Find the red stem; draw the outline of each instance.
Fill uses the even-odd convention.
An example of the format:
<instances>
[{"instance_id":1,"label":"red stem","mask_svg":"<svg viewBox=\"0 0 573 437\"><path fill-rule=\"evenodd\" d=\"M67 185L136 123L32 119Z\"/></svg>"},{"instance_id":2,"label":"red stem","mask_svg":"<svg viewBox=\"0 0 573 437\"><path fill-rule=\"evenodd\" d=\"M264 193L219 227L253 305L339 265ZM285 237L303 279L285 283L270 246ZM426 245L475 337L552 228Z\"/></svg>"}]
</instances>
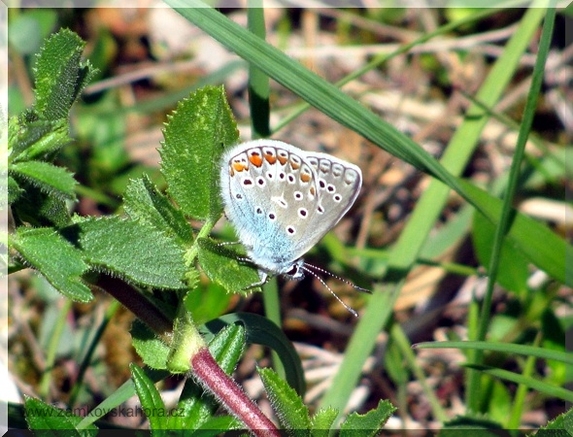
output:
<instances>
[{"instance_id":1,"label":"red stem","mask_svg":"<svg viewBox=\"0 0 573 437\"><path fill-rule=\"evenodd\" d=\"M254 435L262 437L280 437L281 433L276 427L261 411L257 406L244 392L239 385L220 368L210 353L207 348L201 348L191 360L191 365L198 382L200 383L218 398L223 404L229 412L241 420Z\"/></svg>"}]
</instances>

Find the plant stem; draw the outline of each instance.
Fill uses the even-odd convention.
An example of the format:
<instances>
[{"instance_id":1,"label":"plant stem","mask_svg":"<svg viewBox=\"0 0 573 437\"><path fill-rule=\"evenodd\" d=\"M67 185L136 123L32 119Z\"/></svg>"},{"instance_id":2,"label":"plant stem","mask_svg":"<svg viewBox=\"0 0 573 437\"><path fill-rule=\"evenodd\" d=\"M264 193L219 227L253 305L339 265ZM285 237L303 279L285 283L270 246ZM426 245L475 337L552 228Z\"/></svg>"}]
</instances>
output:
<instances>
[{"instance_id":1,"label":"plant stem","mask_svg":"<svg viewBox=\"0 0 573 437\"><path fill-rule=\"evenodd\" d=\"M223 372L214 359L206 347L202 347L191 360L193 372L200 384L210 392L215 395L220 402L224 405L226 409L238 418L244 423L253 435L264 437L274 436L279 437L281 434L274 424L263 414L254 402L250 399L236 382Z\"/></svg>"}]
</instances>

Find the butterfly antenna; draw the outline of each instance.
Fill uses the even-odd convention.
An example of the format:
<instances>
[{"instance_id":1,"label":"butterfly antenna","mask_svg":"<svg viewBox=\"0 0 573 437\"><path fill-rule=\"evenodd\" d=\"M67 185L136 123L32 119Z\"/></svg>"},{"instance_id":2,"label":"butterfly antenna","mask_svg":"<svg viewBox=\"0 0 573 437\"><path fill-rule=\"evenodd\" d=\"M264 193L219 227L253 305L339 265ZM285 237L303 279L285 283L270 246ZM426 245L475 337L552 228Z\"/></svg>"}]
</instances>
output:
<instances>
[{"instance_id":1,"label":"butterfly antenna","mask_svg":"<svg viewBox=\"0 0 573 437\"><path fill-rule=\"evenodd\" d=\"M359 286L346 279L339 276L329 271L317 266L311 264L305 263L304 266L306 271L310 271L306 268L311 268L322 273L330 276L346 284L359 291L367 293L372 295L372 291L368 289Z\"/></svg>"},{"instance_id":2,"label":"butterfly antenna","mask_svg":"<svg viewBox=\"0 0 573 437\"><path fill-rule=\"evenodd\" d=\"M350 313L356 317L358 317L358 313L341 300L339 296L327 285L325 281L312 270L308 268L309 264L304 264L306 265L301 266L303 270L309 273L321 282L322 285L345 307ZM318 268L315 266L310 266L312 267L317 269L317 270L325 272L323 269ZM331 275L334 276L336 275Z\"/></svg>"}]
</instances>

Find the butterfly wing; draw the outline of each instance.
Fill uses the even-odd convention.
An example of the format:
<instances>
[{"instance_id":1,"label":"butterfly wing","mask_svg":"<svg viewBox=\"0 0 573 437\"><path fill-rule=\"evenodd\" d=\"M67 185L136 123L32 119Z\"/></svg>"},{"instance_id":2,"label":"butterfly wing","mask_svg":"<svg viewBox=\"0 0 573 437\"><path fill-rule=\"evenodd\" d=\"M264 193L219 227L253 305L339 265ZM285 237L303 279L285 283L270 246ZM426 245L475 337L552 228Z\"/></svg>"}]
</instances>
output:
<instances>
[{"instance_id":1,"label":"butterfly wing","mask_svg":"<svg viewBox=\"0 0 573 437\"><path fill-rule=\"evenodd\" d=\"M239 239L247 248L250 258L263 269L277 274L284 273L292 268L293 264L324 236L340 219L352 205L358 194L361 184L361 173L358 167L326 154L308 153L286 143L272 140L258 140L236 146L224 154L221 167L221 190L227 217L235 226Z\"/></svg>"},{"instance_id":2,"label":"butterfly wing","mask_svg":"<svg viewBox=\"0 0 573 437\"><path fill-rule=\"evenodd\" d=\"M360 168L352 164L324 153L305 153L304 162L312 169L314 185L317 193L315 197L309 196L308 201L312 206L305 226L301 228L304 234L297 244L298 250L304 253L316 244L328 231L334 227L352 206L359 194L362 182L362 176Z\"/></svg>"}]
</instances>

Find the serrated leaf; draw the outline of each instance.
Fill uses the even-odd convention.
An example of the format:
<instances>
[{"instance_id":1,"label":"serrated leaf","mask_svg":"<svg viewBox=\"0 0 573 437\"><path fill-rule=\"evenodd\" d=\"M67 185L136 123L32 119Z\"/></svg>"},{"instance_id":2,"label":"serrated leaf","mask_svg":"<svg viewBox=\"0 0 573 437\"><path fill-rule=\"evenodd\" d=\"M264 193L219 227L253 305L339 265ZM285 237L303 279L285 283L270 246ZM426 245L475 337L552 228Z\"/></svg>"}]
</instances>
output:
<instances>
[{"instance_id":1,"label":"serrated leaf","mask_svg":"<svg viewBox=\"0 0 573 437\"><path fill-rule=\"evenodd\" d=\"M69 126L66 119L54 120L29 120L34 117L34 111L27 111L19 117L11 117L9 125L9 162L14 162L46 158L71 142L72 140L69 135Z\"/></svg>"},{"instance_id":2,"label":"serrated leaf","mask_svg":"<svg viewBox=\"0 0 573 437\"><path fill-rule=\"evenodd\" d=\"M210 279L222 286L230 293L239 293L244 295L248 295L253 291L252 284L257 284L260 280L257 271L254 267L238 259L239 255L222 245L215 243L211 239L201 238L197 240L198 249L198 257L201 267Z\"/></svg>"},{"instance_id":3,"label":"serrated leaf","mask_svg":"<svg viewBox=\"0 0 573 437\"><path fill-rule=\"evenodd\" d=\"M376 408L364 414L351 413L346 420L341 426L340 437L371 436L378 435L380 430L391 415L396 409L388 400L380 400Z\"/></svg>"},{"instance_id":4,"label":"serrated leaf","mask_svg":"<svg viewBox=\"0 0 573 437\"><path fill-rule=\"evenodd\" d=\"M510 239L504 238L499 260L499 266L496 279L499 284L508 290L516 292L521 294L527 292L527 281L529 274L528 261L516 247ZM489 267L495 233L495 226L481 214L477 212L474 215L472 230L472 241L478 258L481 264L487 268Z\"/></svg>"},{"instance_id":5,"label":"serrated leaf","mask_svg":"<svg viewBox=\"0 0 573 437\"><path fill-rule=\"evenodd\" d=\"M219 191L219 161L224 146L235 144L238 139L237 127L226 99L223 87L205 87L180 102L175 110L168 118L168 122L164 130L164 143L160 153L162 158L161 169L168 184L168 191L185 215L200 219L215 218L221 214L222 209Z\"/></svg>"},{"instance_id":6,"label":"serrated leaf","mask_svg":"<svg viewBox=\"0 0 573 437\"><path fill-rule=\"evenodd\" d=\"M304 403L301 397L283 380L271 368L258 368L258 372L266 389L267 395L272 406L282 425L288 430L308 430L312 427L308 408Z\"/></svg>"},{"instance_id":7,"label":"serrated leaf","mask_svg":"<svg viewBox=\"0 0 573 437\"><path fill-rule=\"evenodd\" d=\"M541 427L535 435L537 437L569 437L573 436L573 408L570 408L569 410L555 418L555 419L549 422L546 427Z\"/></svg>"},{"instance_id":8,"label":"serrated leaf","mask_svg":"<svg viewBox=\"0 0 573 437\"><path fill-rule=\"evenodd\" d=\"M157 430L168 429L168 420L167 409L159 393L152 380L136 365L132 363L130 369L136 393L141 403L143 411L145 412L150 424L151 431Z\"/></svg>"},{"instance_id":9,"label":"serrated leaf","mask_svg":"<svg viewBox=\"0 0 573 437\"><path fill-rule=\"evenodd\" d=\"M85 273L88 267L84 262L80 252L51 228L18 228L12 239L11 243L25 261L45 277L51 285L63 294L73 300L83 302L89 302L93 297L91 292L81 279L81 275Z\"/></svg>"},{"instance_id":10,"label":"serrated leaf","mask_svg":"<svg viewBox=\"0 0 573 437\"><path fill-rule=\"evenodd\" d=\"M95 220L91 219L79 223L68 229L69 234L79 233L79 244L85 255L85 259L91 264L116 275L139 284L154 287L172 289L181 289L187 286L181 281L186 272L186 268L183 260L184 248L179 245L176 240L155 229L135 221L121 219L117 217L110 217Z\"/></svg>"},{"instance_id":11,"label":"serrated leaf","mask_svg":"<svg viewBox=\"0 0 573 437\"><path fill-rule=\"evenodd\" d=\"M173 417L171 423L173 429L193 429L205 425L212 417L219 408L219 404L211 394L207 393L192 379L188 379L182 392L178 406L178 410L181 414L177 417ZM227 329L223 329L209 344L209 350L219 365L227 374L231 374L235 368L243 352L245 345L245 331L243 327L236 325L231 325Z\"/></svg>"},{"instance_id":12,"label":"serrated leaf","mask_svg":"<svg viewBox=\"0 0 573 437\"><path fill-rule=\"evenodd\" d=\"M12 164L10 167L10 172L26 180L31 184L37 187L44 192L51 194L64 199L75 200L75 194L74 190L77 183L72 174L62 167L57 167L50 163L38 161L30 161Z\"/></svg>"},{"instance_id":13,"label":"serrated leaf","mask_svg":"<svg viewBox=\"0 0 573 437\"><path fill-rule=\"evenodd\" d=\"M32 398L25 395L24 405L26 413L26 421L31 431L38 431L43 436L59 436L64 435L68 436L89 437L95 437L98 431L97 427L90 425L84 429L77 429L77 425L81 422L82 417L76 416L69 412L56 408L37 399Z\"/></svg>"},{"instance_id":14,"label":"serrated leaf","mask_svg":"<svg viewBox=\"0 0 573 437\"><path fill-rule=\"evenodd\" d=\"M165 232L179 239L181 244L190 244L193 240L193 233L190 225L185 218L182 212L174 207L172 203L163 195L156 188L148 177L144 176L143 178L130 181L126 189L124 197L124 208L127 214L134 220L138 220L142 223L148 224L157 229Z\"/></svg>"},{"instance_id":15,"label":"serrated leaf","mask_svg":"<svg viewBox=\"0 0 573 437\"><path fill-rule=\"evenodd\" d=\"M67 29L63 29L48 38L37 57L34 69L35 73L35 109L47 119L51 120L66 119L73 103L95 72L89 62L81 63L81 56L85 43L73 32Z\"/></svg>"},{"instance_id":16,"label":"serrated leaf","mask_svg":"<svg viewBox=\"0 0 573 437\"><path fill-rule=\"evenodd\" d=\"M331 429L335 421L338 416L338 410L332 407L327 408L318 410L312 418L311 423L311 435L314 437L328 437Z\"/></svg>"}]
</instances>

